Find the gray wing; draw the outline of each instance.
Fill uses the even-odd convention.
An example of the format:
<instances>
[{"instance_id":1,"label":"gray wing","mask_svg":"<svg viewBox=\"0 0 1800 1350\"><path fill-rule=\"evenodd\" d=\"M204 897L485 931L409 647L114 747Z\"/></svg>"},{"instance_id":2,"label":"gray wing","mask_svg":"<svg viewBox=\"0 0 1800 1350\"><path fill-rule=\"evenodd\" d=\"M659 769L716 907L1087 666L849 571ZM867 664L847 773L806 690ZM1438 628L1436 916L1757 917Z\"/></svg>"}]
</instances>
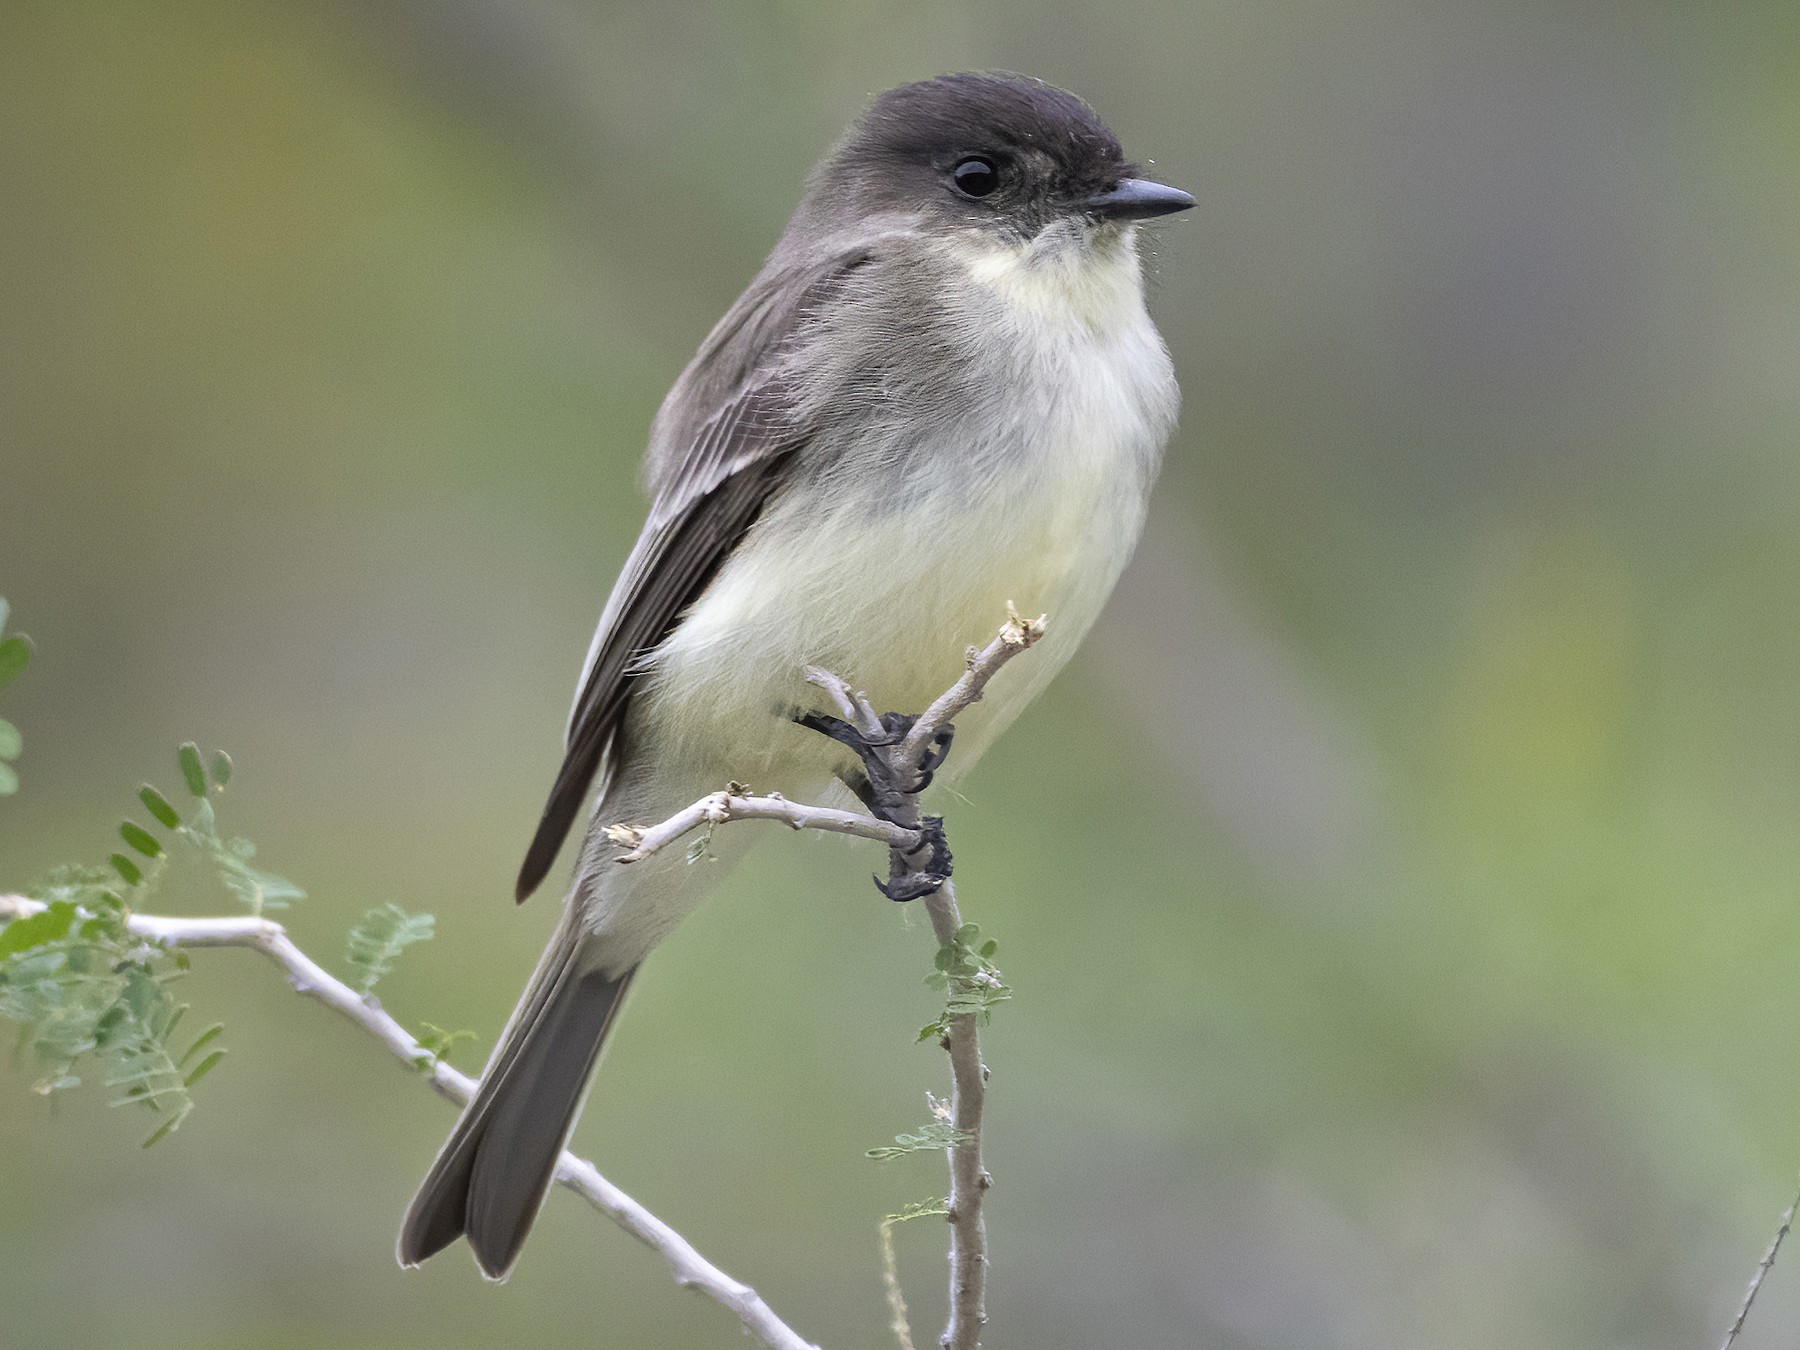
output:
<instances>
[{"instance_id":1,"label":"gray wing","mask_svg":"<svg viewBox=\"0 0 1800 1350\"><path fill-rule=\"evenodd\" d=\"M675 628L786 477L795 455L812 433L781 360L820 302L837 293L844 277L869 259L865 249L801 272L771 265L718 325L674 390L658 423L675 420L676 446L659 447L668 462L652 467L659 484L650 517L619 577L596 634L571 715L565 755L519 875L515 897L521 902L541 883L570 831L617 736L639 676L639 661ZM687 410L721 384L722 399L690 434L680 423L697 421Z\"/></svg>"}]
</instances>

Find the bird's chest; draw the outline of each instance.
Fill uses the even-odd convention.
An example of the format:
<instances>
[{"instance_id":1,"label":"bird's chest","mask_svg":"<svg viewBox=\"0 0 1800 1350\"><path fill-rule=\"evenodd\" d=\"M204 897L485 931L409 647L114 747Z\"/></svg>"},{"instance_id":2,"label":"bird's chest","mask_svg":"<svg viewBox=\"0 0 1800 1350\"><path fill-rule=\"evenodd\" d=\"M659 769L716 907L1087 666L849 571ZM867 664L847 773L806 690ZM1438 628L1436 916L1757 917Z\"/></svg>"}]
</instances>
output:
<instances>
[{"instance_id":1,"label":"bird's chest","mask_svg":"<svg viewBox=\"0 0 1800 1350\"><path fill-rule=\"evenodd\" d=\"M1022 311L1005 340L979 344L960 367L942 371L943 388L908 391L887 416L867 416L833 448L832 472L774 502L658 656L662 709L685 728L750 717L811 701L802 673L810 663L846 676L884 709L919 711L960 674L965 647L989 640L1012 602L1027 614L1049 613L1050 632L1016 684L1025 697L1063 665L1093 621L1132 551L1173 407L1174 389L1166 353L1138 303L1134 318L1101 332L1060 310L1068 322L1047 324ZM1009 700L996 690L966 721L1004 723ZM965 767L978 749L972 738L960 760Z\"/></svg>"},{"instance_id":2,"label":"bird's chest","mask_svg":"<svg viewBox=\"0 0 1800 1350\"><path fill-rule=\"evenodd\" d=\"M898 568L886 590L912 630L988 634L1007 600L1033 613L1049 611L1074 639L1086 631L1133 549L1173 412L1174 386L1166 352L1138 303L1121 323L1091 325L1082 309L1053 294L1041 307L1030 294L1013 301L1009 339L988 362L970 361L961 396L967 411L960 426L936 446L915 477L923 484L914 518L897 532L910 535L921 525L934 532L942 547L916 549L913 563Z\"/></svg>"},{"instance_id":3,"label":"bird's chest","mask_svg":"<svg viewBox=\"0 0 1800 1350\"><path fill-rule=\"evenodd\" d=\"M892 540L879 551L886 561L873 605L895 615L894 636L940 633L954 642L981 640L997 624L1008 600L1033 613L1051 611L1067 627L1084 632L1131 550L1140 526L1160 440L1133 387L1141 374L1110 344L1045 341L994 374L992 387L1005 391L993 407L973 413L959 433L947 436L914 478L909 510L875 529Z\"/></svg>"}]
</instances>

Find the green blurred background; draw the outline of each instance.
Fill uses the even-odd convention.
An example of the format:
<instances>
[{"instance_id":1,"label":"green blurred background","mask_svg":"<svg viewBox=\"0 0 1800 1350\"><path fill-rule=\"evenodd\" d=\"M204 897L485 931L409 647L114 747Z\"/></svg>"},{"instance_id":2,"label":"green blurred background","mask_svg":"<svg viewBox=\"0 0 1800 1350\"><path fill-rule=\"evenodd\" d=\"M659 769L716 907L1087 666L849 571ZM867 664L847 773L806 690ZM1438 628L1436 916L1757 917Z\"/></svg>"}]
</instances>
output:
<instances>
[{"instance_id":1,"label":"green blurred background","mask_svg":"<svg viewBox=\"0 0 1800 1350\"><path fill-rule=\"evenodd\" d=\"M0 802L0 886L103 854L139 780L174 781L172 746L191 735L237 756L229 820L311 893L291 928L327 961L361 908L389 899L438 913L441 933L382 987L403 1020L480 1028L479 1064L552 922L551 897L515 910L510 881L557 760L562 719L593 621L642 517L635 462L659 396L780 231L810 163L873 91L945 69L1007 66L1075 88L1200 208L1154 233L1152 299L1187 395L1149 536L1087 652L982 767L952 821L966 909L995 936L1016 995L989 1032L993 1347L1674 1348L1717 1343L1800 1165L1800 699L1800 11L1788 0L1738 4L1373 0L584 4L569 0L385 0L292 4L9 2L0 7L0 587L39 654L0 710L24 729L23 794ZM560 1193L509 1286L485 1287L458 1252L404 1275L390 1257L398 1217L452 1116L361 1034L293 996L250 954L208 954L184 992L233 1047L185 1129L155 1149L92 1088L46 1104L23 1064L0 1075L0 1302L9 1346L738 1346L730 1316L671 1285L658 1260ZM932 1013L927 929L871 890L866 848L774 837L646 971L576 1144L825 1346L882 1345L876 1220L943 1187L935 1158L874 1165L861 1152L921 1120L943 1058L910 1036ZM927 1221L899 1233L922 1345L941 1319L943 1232ZM1776 1270L1742 1350L1792 1345L1800 1319L1800 1258Z\"/></svg>"}]
</instances>

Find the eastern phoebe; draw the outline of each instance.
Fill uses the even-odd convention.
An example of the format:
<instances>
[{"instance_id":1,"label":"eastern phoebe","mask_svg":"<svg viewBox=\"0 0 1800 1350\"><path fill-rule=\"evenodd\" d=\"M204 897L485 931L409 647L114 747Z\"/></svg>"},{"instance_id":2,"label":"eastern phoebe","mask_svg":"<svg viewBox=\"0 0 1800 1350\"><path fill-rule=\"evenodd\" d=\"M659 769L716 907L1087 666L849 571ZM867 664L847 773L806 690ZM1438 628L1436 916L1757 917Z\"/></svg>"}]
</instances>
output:
<instances>
[{"instance_id":1,"label":"eastern phoebe","mask_svg":"<svg viewBox=\"0 0 1800 1350\"><path fill-rule=\"evenodd\" d=\"M811 174L803 200L768 260L674 384L652 425L646 462L653 507L600 618L574 702L562 765L517 882L521 902L540 884L597 783L599 788L561 920L468 1105L408 1210L397 1257L411 1267L464 1235L488 1278L508 1275L550 1184L604 1038L638 967L724 870L684 866L679 851L621 868L604 824L659 821L733 779L812 800L855 777L850 752L791 720L817 704L803 668L821 665L866 691L876 707L917 712L959 675L963 646L986 640L1008 601L1054 619L1037 652L960 718L954 766L964 771L1063 665L1096 617L1134 548L1179 397L1168 353L1145 309L1135 223L1193 206L1189 194L1139 177L1114 136L1081 99L1032 79L958 73L882 94ZM735 858L755 831L721 831L713 850Z\"/></svg>"}]
</instances>

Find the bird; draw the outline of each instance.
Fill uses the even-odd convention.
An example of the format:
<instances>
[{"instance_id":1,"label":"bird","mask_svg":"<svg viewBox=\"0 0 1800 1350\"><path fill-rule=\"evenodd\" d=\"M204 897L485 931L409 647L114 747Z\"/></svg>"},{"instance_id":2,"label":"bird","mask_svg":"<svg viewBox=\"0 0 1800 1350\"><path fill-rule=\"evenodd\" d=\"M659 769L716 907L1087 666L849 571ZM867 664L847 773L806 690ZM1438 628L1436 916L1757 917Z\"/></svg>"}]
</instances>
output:
<instances>
[{"instance_id":1,"label":"bird","mask_svg":"<svg viewBox=\"0 0 1800 1350\"><path fill-rule=\"evenodd\" d=\"M734 780L806 800L858 783L853 751L801 724L819 711L807 667L831 669L883 708L918 711L960 674L963 651L989 634L1009 603L1052 617L1028 669L1010 668L958 722L954 772L965 772L1073 654L1133 553L1180 400L1170 354L1147 312L1139 225L1194 206L1191 194L1145 177L1087 102L1040 79L976 71L911 82L877 96L810 173L799 205L764 264L678 377L651 423L645 462L649 515L606 603L581 671L560 766L516 882L519 902L540 887L586 807L588 817L559 921L478 1085L407 1210L396 1248L400 1264L413 1267L463 1236L487 1279L511 1273L583 1103L602 1045L643 962L724 872L659 855L623 868L606 824L658 821ZM728 863L748 848L750 831L720 831L712 850Z\"/></svg>"}]
</instances>

